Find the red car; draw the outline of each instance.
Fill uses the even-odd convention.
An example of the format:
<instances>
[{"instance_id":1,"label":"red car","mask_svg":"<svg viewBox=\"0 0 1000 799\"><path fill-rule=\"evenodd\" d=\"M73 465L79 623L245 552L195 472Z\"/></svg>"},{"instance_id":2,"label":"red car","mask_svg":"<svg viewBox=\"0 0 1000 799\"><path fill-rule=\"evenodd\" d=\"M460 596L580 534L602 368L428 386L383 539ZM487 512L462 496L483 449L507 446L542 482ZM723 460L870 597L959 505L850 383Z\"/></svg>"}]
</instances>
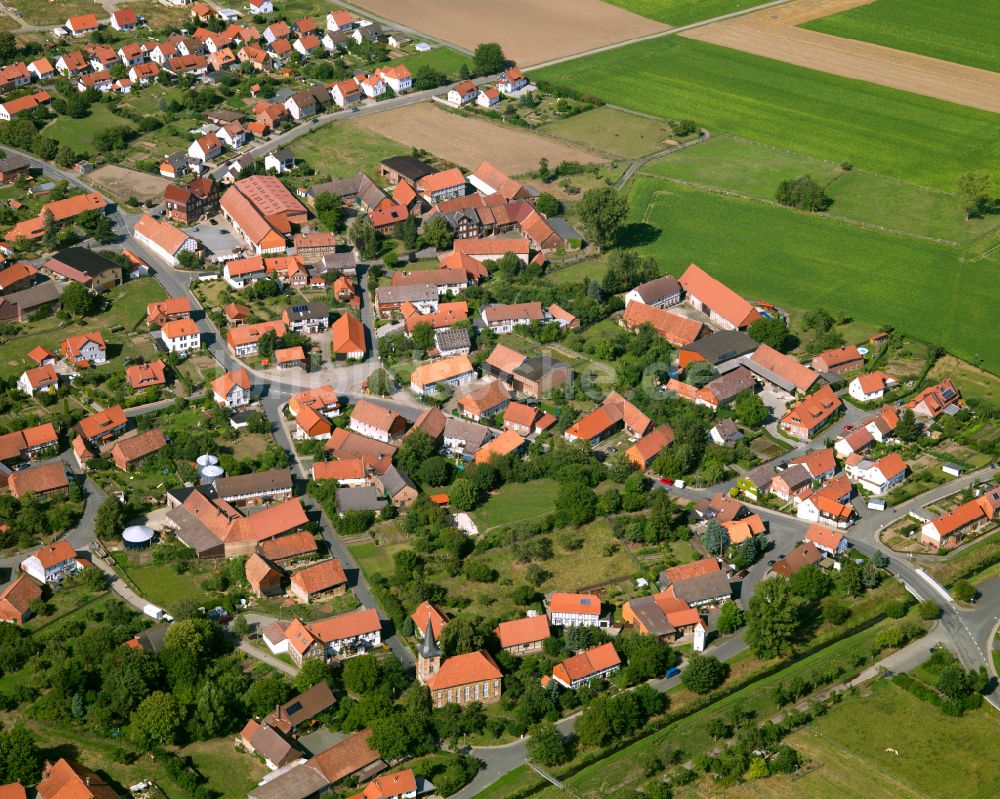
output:
<instances>
[{"instance_id":1,"label":"red car","mask_svg":"<svg viewBox=\"0 0 1000 799\"><path fill-rule=\"evenodd\" d=\"M849 424L845 424L843 429L848 432L853 430L854 429L853 425Z\"/></svg>"},{"instance_id":2,"label":"red car","mask_svg":"<svg viewBox=\"0 0 1000 799\"><path fill-rule=\"evenodd\" d=\"M660 478L659 482L664 485L667 486L672 486L674 483L673 479L665 478Z\"/></svg>"}]
</instances>

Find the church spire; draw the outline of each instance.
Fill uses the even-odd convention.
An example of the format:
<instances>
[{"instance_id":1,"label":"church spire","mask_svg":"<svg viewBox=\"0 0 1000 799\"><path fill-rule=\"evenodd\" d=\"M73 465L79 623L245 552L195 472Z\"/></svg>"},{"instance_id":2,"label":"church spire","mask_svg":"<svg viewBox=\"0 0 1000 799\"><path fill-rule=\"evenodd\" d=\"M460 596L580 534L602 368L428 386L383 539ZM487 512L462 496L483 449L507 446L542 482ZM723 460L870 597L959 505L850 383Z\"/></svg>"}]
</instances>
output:
<instances>
[{"instance_id":1,"label":"church spire","mask_svg":"<svg viewBox=\"0 0 1000 799\"><path fill-rule=\"evenodd\" d=\"M441 652L434 637L432 621L429 613L428 615L426 627L422 643L419 650L419 655L424 658L431 659L429 658L441 657Z\"/></svg>"}]
</instances>

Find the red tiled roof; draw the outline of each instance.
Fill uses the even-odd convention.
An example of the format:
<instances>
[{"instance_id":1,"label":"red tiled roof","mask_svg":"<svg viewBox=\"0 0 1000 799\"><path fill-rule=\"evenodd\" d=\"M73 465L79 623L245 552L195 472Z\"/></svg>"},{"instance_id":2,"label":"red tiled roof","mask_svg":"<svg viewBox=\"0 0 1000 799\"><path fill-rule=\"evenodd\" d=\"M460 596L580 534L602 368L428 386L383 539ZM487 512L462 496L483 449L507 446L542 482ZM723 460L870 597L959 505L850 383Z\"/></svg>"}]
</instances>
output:
<instances>
[{"instance_id":1,"label":"red tiled roof","mask_svg":"<svg viewBox=\"0 0 1000 799\"><path fill-rule=\"evenodd\" d=\"M745 327L760 316L750 303L694 264L691 264L681 277L679 281L687 294L695 297L737 328Z\"/></svg>"},{"instance_id":2,"label":"red tiled roof","mask_svg":"<svg viewBox=\"0 0 1000 799\"><path fill-rule=\"evenodd\" d=\"M601 600L596 594L587 594L555 592L549 597L548 609L549 613L568 613L600 616L601 611Z\"/></svg>"},{"instance_id":3,"label":"red tiled roof","mask_svg":"<svg viewBox=\"0 0 1000 799\"><path fill-rule=\"evenodd\" d=\"M339 560L335 558L311 565L293 573L291 577L291 584L308 595L328 590L347 583L347 578Z\"/></svg>"},{"instance_id":4,"label":"red tiled roof","mask_svg":"<svg viewBox=\"0 0 1000 799\"><path fill-rule=\"evenodd\" d=\"M495 631L498 637L501 647L505 648L514 646L518 646L543 640L551 636L547 617L543 614L499 623Z\"/></svg>"},{"instance_id":5,"label":"red tiled roof","mask_svg":"<svg viewBox=\"0 0 1000 799\"><path fill-rule=\"evenodd\" d=\"M487 652L481 651L477 651L459 655L445 659L437 672L427 679L427 685L432 690L443 690L482 681L500 679L502 674L499 668Z\"/></svg>"}]
</instances>

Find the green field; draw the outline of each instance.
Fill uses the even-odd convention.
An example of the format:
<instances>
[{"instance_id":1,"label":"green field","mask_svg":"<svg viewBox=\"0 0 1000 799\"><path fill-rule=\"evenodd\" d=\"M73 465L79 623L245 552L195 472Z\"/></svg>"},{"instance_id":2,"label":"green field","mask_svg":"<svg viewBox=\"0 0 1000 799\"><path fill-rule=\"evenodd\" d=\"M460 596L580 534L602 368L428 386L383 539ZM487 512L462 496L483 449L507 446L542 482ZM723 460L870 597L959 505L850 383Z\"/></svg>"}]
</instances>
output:
<instances>
[{"instance_id":1,"label":"green field","mask_svg":"<svg viewBox=\"0 0 1000 799\"><path fill-rule=\"evenodd\" d=\"M390 62L393 65L405 65L411 72L415 73L417 69L423 66L427 66L444 73L451 78L456 78L462 65L471 66L471 59L467 56L449 48L443 47L437 47L429 51L410 54Z\"/></svg>"},{"instance_id":2,"label":"green field","mask_svg":"<svg viewBox=\"0 0 1000 799\"><path fill-rule=\"evenodd\" d=\"M986 799L1000 795L1000 775L992 749L1000 731L1000 718L989 705L958 718L942 715L936 708L889 682L877 682L869 696L850 698L814 723L792 735L787 742L810 757L816 767L794 779L768 780L762 788L775 781L775 791L764 790L760 795L771 797L835 797L862 796L872 799L920 799L927 796L937 799ZM887 747L897 750L899 756L887 751Z\"/></svg>"},{"instance_id":3,"label":"green field","mask_svg":"<svg viewBox=\"0 0 1000 799\"><path fill-rule=\"evenodd\" d=\"M761 4L761 0L604 0L610 3L642 16L660 21L673 26L680 26L748 8Z\"/></svg>"},{"instance_id":4,"label":"green field","mask_svg":"<svg viewBox=\"0 0 1000 799\"><path fill-rule=\"evenodd\" d=\"M546 276L549 281L558 284L580 282L586 277L599 282L607 270L607 265L601 260L586 260L569 266L556 268L548 272Z\"/></svg>"},{"instance_id":5,"label":"green field","mask_svg":"<svg viewBox=\"0 0 1000 799\"><path fill-rule=\"evenodd\" d=\"M355 124L338 122L323 126L314 132L295 141L295 151L297 159L304 161L316 171L317 178L312 182L318 182L328 175L332 178L344 178L354 175L359 171L363 171L373 178L377 178L379 161L392 156L410 154L410 148L383 137L358 128Z\"/></svg>"},{"instance_id":6,"label":"green field","mask_svg":"<svg viewBox=\"0 0 1000 799\"><path fill-rule=\"evenodd\" d=\"M25 22L32 25L62 25L72 16L94 12L94 4L83 0L16 0L8 5L20 11Z\"/></svg>"},{"instance_id":7,"label":"green field","mask_svg":"<svg viewBox=\"0 0 1000 799\"><path fill-rule=\"evenodd\" d=\"M670 126L664 121L642 116L606 106L602 106L546 125L539 129L542 133L594 149L611 156L633 159L663 149L670 145L663 143L671 137Z\"/></svg>"},{"instance_id":8,"label":"green field","mask_svg":"<svg viewBox=\"0 0 1000 799\"><path fill-rule=\"evenodd\" d=\"M972 169L992 169L1000 160L1000 137L996 136L997 115L912 94L839 77L679 37L666 37L617 49L532 72L530 76L594 94L607 101L668 119L691 118L714 133L726 132L836 162L850 161L858 168L953 192L960 175Z\"/></svg>"},{"instance_id":9,"label":"green field","mask_svg":"<svg viewBox=\"0 0 1000 799\"><path fill-rule=\"evenodd\" d=\"M841 37L854 39L993 71L1000 71L1000 4L993 2L954 3L937 0L876 0L876 2L806 23L803 27Z\"/></svg>"},{"instance_id":10,"label":"green field","mask_svg":"<svg viewBox=\"0 0 1000 799\"><path fill-rule=\"evenodd\" d=\"M659 236L641 250L657 257L662 270L676 275L692 260L748 298L765 300L801 309L823 306L831 310L848 309L857 321L889 325L918 339L939 344L955 354L995 373L1000 372L1000 328L995 322L1000 295L1000 262L988 259L971 264L960 264L956 247L894 236L757 202L726 197L643 176L635 182L630 198L633 220L659 230Z\"/></svg>"},{"instance_id":11,"label":"green field","mask_svg":"<svg viewBox=\"0 0 1000 799\"><path fill-rule=\"evenodd\" d=\"M701 144L666 156L645 166L643 172L772 201L780 181L808 174L823 186L833 202L827 213L831 215L927 237L966 243L1000 227L1000 216L966 221L960 200L956 195L857 170L845 171L836 163L724 135L716 136Z\"/></svg>"},{"instance_id":12,"label":"green field","mask_svg":"<svg viewBox=\"0 0 1000 799\"><path fill-rule=\"evenodd\" d=\"M508 483L492 495L489 500L471 514L481 533L496 526L507 525L525 520L539 518L552 511L558 488L557 481L549 479L539 479L526 484L520 483Z\"/></svg>"},{"instance_id":13,"label":"green field","mask_svg":"<svg viewBox=\"0 0 1000 799\"><path fill-rule=\"evenodd\" d=\"M62 144L70 146L77 152L92 152L94 137L99 133L111 128L130 125L129 121L114 114L106 104L95 103L90 106L90 113L85 117L77 119L66 116L59 117L44 129L45 134Z\"/></svg>"}]
</instances>

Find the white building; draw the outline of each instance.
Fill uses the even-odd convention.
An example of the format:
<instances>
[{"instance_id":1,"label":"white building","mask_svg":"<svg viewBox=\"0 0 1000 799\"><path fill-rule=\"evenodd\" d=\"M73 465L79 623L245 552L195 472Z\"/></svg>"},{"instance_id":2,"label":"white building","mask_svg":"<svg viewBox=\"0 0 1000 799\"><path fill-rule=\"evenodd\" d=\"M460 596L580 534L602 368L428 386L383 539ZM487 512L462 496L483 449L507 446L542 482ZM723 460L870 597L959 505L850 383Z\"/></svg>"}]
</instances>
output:
<instances>
[{"instance_id":1,"label":"white building","mask_svg":"<svg viewBox=\"0 0 1000 799\"><path fill-rule=\"evenodd\" d=\"M43 584L61 581L65 576L74 574L82 567L72 546L65 539L40 549L21 562L21 570Z\"/></svg>"},{"instance_id":2,"label":"white building","mask_svg":"<svg viewBox=\"0 0 1000 799\"><path fill-rule=\"evenodd\" d=\"M868 402L881 399L885 393L899 385L899 381L894 377L883 372L879 371L857 376L849 384L849 395L856 400L862 402Z\"/></svg>"},{"instance_id":3,"label":"white building","mask_svg":"<svg viewBox=\"0 0 1000 799\"><path fill-rule=\"evenodd\" d=\"M201 347L200 333L196 323L190 319L177 319L165 323L161 328L162 340L168 352L182 352L197 349Z\"/></svg>"},{"instance_id":4,"label":"white building","mask_svg":"<svg viewBox=\"0 0 1000 799\"><path fill-rule=\"evenodd\" d=\"M601 618L601 601L595 594L554 593L548 598L547 609L550 625L555 626L562 626L569 627L584 626L605 627L609 626L609 620Z\"/></svg>"},{"instance_id":5,"label":"white building","mask_svg":"<svg viewBox=\"0 0 1000 799\"><path fill-rule=\"evenodd\" d=\"M892 453L874 462L863 458L854 464L849 460L845 468L849 477L859 483L868 492L877 495L882 495L888 492L905 480L908 468L906 463L898 453Z\"/></svg>"}]
</instances>

